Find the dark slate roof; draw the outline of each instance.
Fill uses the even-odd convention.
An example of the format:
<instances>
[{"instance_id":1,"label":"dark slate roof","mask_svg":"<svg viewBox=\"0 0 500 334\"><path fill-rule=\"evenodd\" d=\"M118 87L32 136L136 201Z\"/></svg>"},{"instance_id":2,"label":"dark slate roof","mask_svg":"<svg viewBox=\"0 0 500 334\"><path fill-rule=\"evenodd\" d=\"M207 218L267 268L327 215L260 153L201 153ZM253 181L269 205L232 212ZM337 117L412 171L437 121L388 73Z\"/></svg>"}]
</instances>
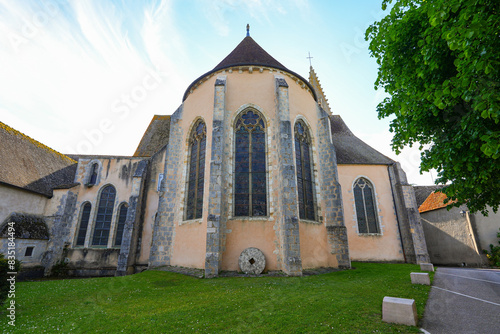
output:
<instances>
[{"instance_id":1,"label":"dark slate roof","mask_svg":"<svg viewBox=\"0 0 500 334\"><path fill-rule=\"evenodd\" d=\"M202 79L213 73L223 69L235 66L256 66L269 67L285 71L298 78L308 86L315 100L317 100L315 90L308 81L298 74L288 69L269 54L249 36L246 36L229 55L224 58L221 62L210 71L204 74L191 83L188 88L187 88L183 97L183 101L186 99L192 87Z\"/></svg>"},{"instance_id":2,"label":"dark slate roof","mask_svg":"<svg viewBox=\"0 0 500 334\"><path fill-rule=\"evenodd\" d=\"M14 231L16 239L49 239L49 234L48 230L47 225L43 217L35 215L20 213L13 213L5 220L8 222L15 222L15 231ZM6 223L3 229L0 233L0 237L5 238L9 237L9 227Z\"/></svg>"},{"instance_id":3,"label":"dark slate roof","mask_svg":"<svg viewBox=\"0 0 500 334\"><path fill-rule=\"evenodd\" d=\"M414 186L415 196L416 196L417 206L420 207L424 202L433 192L442 188L444 186L440 185L432 185L430 186Z\"/></svg>"},{"instance_id":4,"label":"dark slate roof","mask_svg":"<svg viewBox=\"0 0 500 334\"><path fill-rule=\"evenodd\" d=\"M53 189L67 188L73 185L76 169L76 161L67 156L60 153L29 137L1 122L0 123L0 182L3 183L51 197Z\"/></svg>"},{"instance_id":5,"label":"dark slate roof","mask_svg":"<svg viewBox=\"0 0 500 334\"><path fill-rule=\"evenodd\" d=\"M387 157L374 149L355 136L349 129L339 115L330 115L333 144L336 150L337 164L364 164L387 165L395 163L395 161Z\"/></svg>"},{"instance_id":6,"label":"dark slate roof","mask_svg":"<svg viewBox=\"0 0 500 334\"><path fill-rule=\"evenodd\" d=\"M236 48L212 70L215 71L225 68L241 65L245 65L266 66L289 71L289 70L269 54L249 36L247 36L240 42Z\"/></svg>"},{"instance_id":7,"label":"dark slate roof","mask_svg":"<svg viewBox=\"0 0 500 334\"><path fill-rule=\"evenodd\" d=\"M365 165L392 165L395 161L387 157L373 148L357 137L352 133L339 115L330 115L330 121L332 132L333 146L335 146L335 151L337 155L337 163L348 165L354 164Z\"/></svg>"},{"instance_id":8,"label":"dark slate roof","mask_svg":"<svg viewBox=\"0 0 500 334\"><path fill-rule=\"evenodd\" d=\"M133 156L136 157L149 157L161 150L164 146L168 144L170 131L170 116L165 116L155 115L151 121L138 146Z\"/></svg>"}]
</instances>

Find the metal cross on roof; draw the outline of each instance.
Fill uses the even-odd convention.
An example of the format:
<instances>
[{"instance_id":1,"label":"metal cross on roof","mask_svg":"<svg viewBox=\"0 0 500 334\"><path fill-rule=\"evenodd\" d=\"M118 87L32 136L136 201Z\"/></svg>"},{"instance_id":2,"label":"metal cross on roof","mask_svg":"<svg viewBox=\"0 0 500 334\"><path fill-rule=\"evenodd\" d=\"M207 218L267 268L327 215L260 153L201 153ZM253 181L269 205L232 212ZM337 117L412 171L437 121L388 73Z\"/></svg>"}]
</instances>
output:
<instances>
[{"instance_id":1,"label":"metal cross on roof","mask_svg":"<svg viewBox=\"0 0 500 334\"><path fill-rule=\"evenodd\" d=\"M314 57L310 56L310 52L308 52L308 57L305 57L309 59L310 65L312 68L312 64L311 59Z\"/></svg>"}]
</instances>

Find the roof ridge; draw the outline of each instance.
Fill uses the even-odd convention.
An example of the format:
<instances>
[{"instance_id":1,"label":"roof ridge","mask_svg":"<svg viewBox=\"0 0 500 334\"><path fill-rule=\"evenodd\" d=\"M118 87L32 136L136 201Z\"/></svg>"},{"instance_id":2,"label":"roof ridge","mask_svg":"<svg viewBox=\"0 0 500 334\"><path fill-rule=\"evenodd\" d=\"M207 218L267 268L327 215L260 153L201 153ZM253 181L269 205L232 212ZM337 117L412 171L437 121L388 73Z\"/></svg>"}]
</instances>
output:
<instances>
[{"instance_id":1,"label":"roof ridge","mask_svg":"<svg viewBox=\"0 0 500 334\"><path fill-rule=\"evenodd\" d=\"M78 162L71 158L66 155L61 153L42 143L19 131L0 121L0 127L9 133L11 133L26 140L35 146L55 154L64 160L66 160L69 162L73 163L77 163Z\"/></svg>"}]
</instances>

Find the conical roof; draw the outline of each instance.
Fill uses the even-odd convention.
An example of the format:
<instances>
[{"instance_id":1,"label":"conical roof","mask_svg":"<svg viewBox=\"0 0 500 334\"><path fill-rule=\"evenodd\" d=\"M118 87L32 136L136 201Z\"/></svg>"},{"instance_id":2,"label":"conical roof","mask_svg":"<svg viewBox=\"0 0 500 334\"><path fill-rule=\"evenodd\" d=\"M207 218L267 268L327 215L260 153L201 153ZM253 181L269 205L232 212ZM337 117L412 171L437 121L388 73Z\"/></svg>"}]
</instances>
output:
<instances>
[{"instance_id":1,"label":"conical roof","mask_svg":"<svg viewBox=\"0 0 500 334\"><path fill-rule=\"evenodd\" d=\"M254 66L269 67L285 71L301 80L303 82L308 86L315 101L317 100L315 91L312 85L308 81L298 74L288 69L275 59L268 53L248 35L236 46L237 47L216 66L210 71L204 74L191 83L186 90L183 97L183 101L186 99L190 91L200 80L217 71L236 66Z\"/></svg>"},{"instance_id":2,"label":"conical roof","mask_svg":"<svg viewBox=\"0 0 500 334\"><path fill-rule=\"evenodd\" d=\"M266 66L289 71L288 69L275 59L268 53L249 36L246 36L226 58L225 58L213 69L214 71L229 67L245 65Z\"/></svg>"}]
</instances>

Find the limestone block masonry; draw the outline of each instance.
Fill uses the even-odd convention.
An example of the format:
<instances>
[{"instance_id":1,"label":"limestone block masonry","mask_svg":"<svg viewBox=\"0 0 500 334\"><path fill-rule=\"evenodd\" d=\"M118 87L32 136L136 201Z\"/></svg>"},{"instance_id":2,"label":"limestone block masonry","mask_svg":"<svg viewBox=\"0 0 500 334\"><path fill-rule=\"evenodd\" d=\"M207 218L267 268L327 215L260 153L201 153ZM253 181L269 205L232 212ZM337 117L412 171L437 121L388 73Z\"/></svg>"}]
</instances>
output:
<instances>
[{"instance_id":1,"label":"limestone block masonry","mask_svg":"<svg viewBox=\"0 0 500 334\"><path fill-rule=\"evenodd\" d=\"M133 273L133 267L137 246L136 248L136 243L139 233L138 228L140 225L141 212L140 207L141 200L147 168L147 161L141 161L133 174L132 192L129 199L128 206L127 215L124 228L120 250L117 263L116 276L121 276Z\"/></svg>"},{"instance_id":2,"label":"limestone block masonry","mask_svg":"<svg viewBox=\"0 0 500 334\"><path fill-rule=\"evenodd\" d=\"M418 321L418 317L417 313L415 300L411 299L398 298L392 297L384 297L383 301L382 312L382 319L384 322L402 324L410 326L416 326Z\"/></svg>"},{"instance_id":3,"label":"limestone block masonry","mask_svg":"<svg viewBox=\"0 0 500 334\"><path fill-rule=\"evenodd\" d=\"M55 214L51 219L53 219L52 227L49 233L50 237L47 247L47 251L43 254L41 262L45 268L45 275L49 275L51 267L59 260L62 260L65 255L65 251L70 244L70 223L75 215L77 195L69 190L67 194L63 196Z\"/></svg>"},{"instance_id":4,"label":"limestone block masonry","mask_svg":"<svg viewBox=\"0 0 500 334\"><path fill-rule=\"evenodd\" d=\"M280 237L280 245L282 264L282 270L289 275L294 276L298 276L302 275L302 266L300 250L298 208L295 174L293 143L292 130L290 118L289 108L288 85L283 77L275 75L276 89L276 112L278 141L277 145L279 172L278 185L279 189L278 204L278 209L280 213L278 217L278 234Z\"/></svg>"},{"instance_id":5,"label":"limestone block masonry","mask_svg":"<svg viewBox=\"0 0 500 334\"><path fill-rule=\"evenodd\" d=\"M391 182L391 186L394 196L395 209L400 227L401 240L405 255L406 262L415 263L424 263L430 261L428 253L423 229L413 187L409 185L406 176L399 163L396 163L388 167L388 171Z\"/></svg>"},{"instance_id":6,"label":"limestone block masonry","mask_svg":"<svg viewBox=\"0 0 500 334\"><path fill-rule=\"evenodd\" d=\"M317 108L318 116L318 132L317 136L319 139L319 161L321 169L320 177L321 191L325 203L324 212L324 223L326 227L331 253L336 255L339 267L344 268L350 268L350 263L347 233L344 221L341 190L340 184L338 180L337 162L335 149L331 141L330 126L328 115L325 111L318 106Z\"/></svg>"},{"instance_id":7,"label":"limestone block masonry","mask_svg":"<svg viewBox=\"0 0 500 334\"><path fill-rule=\"evenodd\" d=\"M413 273L413 272L410 274L411 278L411 283L414 284L430 285L430 278L428 273Z\"/></svg>"},{"instance_id":8,"label":"limestone block masonry","mask_svg":"<svg viewBox=\"0 0 500 334\"><path fill-rule=\"evenodd\" d=\"M420 265L420 269L423 271L427 271L434 272L434 268L433 264L429 263L421 263Z\"/></svg>"},{"instance_id":9,"label":"limestone block masonry","mask_svg":"<svg viewBox=\"0 0 500 334\"><path fill-rule=\"evenodd\" d=\"M228 159L223 159L226 136L225 135L225 98L226 76L221 76L216 79L215 86L213 123L210 167L209 188L209 198L207 228L206 254L205 257L205 277L214 277L218 275L222 258L222 245L221 230L223 230L225 225L225 215L222 215L223 199L226 193L223 186L223 163Z\"/></svg>"},{"instance_id":10,"label":"limestone block masonry","mask_svg":"<svg viewBox=\"0 0 500 334\"><path fill-rule=\"evenodd\" d=\"M183 113L182 104L171 117L171 122L170 137L165 156L164 175L161 185L161 189L159 199L158 212L155 223L150 255L149 266L154 267L165 265L170 265L170 260L172 252L172 247L175 234L175 225L174 220L177 213L176 210L180 191L179 186L181 170L180 169L182 158L182 147L183 132L180 125Z\"/></svg>"}]
</instances>

